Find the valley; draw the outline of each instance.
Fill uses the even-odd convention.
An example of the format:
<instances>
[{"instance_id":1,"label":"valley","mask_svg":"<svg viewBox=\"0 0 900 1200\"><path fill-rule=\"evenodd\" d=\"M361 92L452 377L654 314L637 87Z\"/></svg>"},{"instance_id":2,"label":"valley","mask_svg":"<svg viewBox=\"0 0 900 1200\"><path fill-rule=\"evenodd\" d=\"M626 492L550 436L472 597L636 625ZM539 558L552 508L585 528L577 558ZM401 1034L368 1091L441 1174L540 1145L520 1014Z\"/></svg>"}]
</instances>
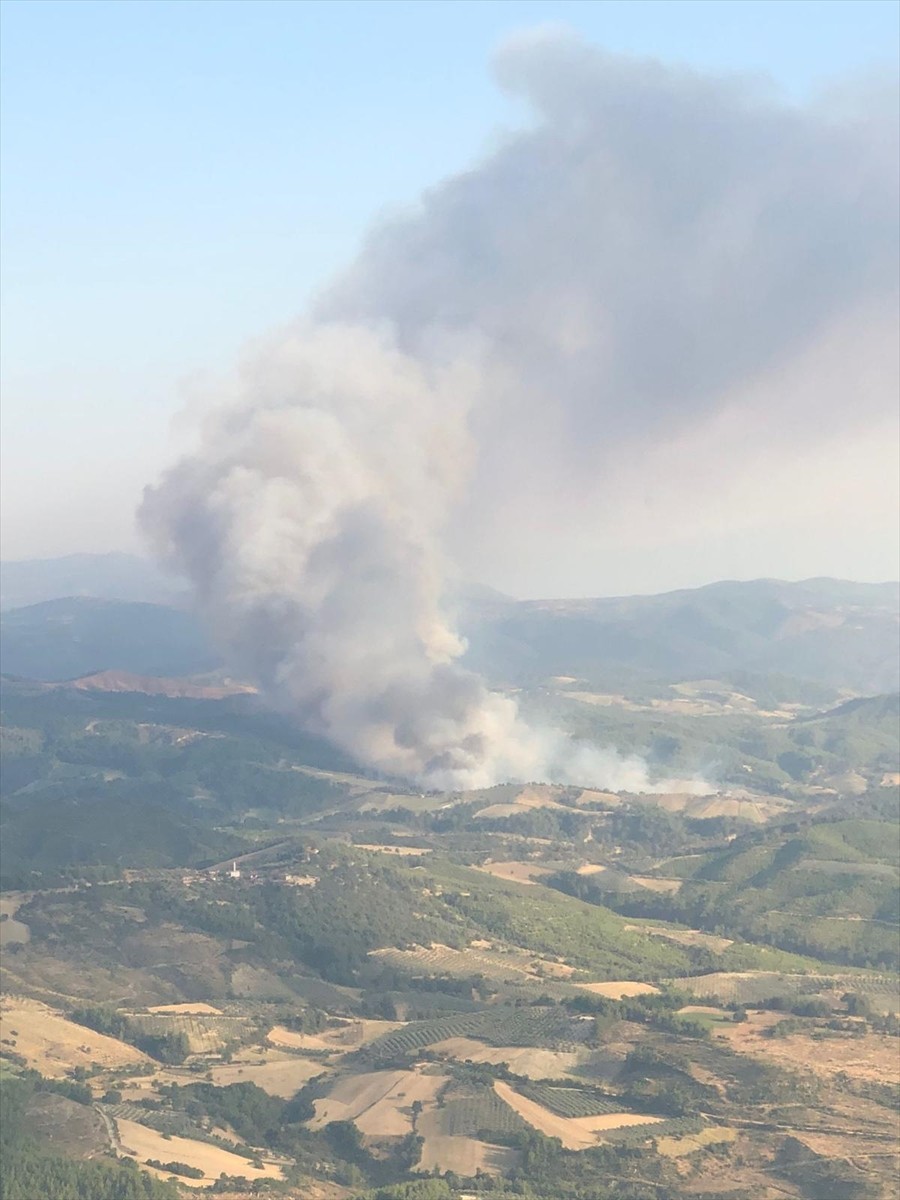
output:
<instances>
[{"instance_id":1,"label":"valley","mask_svg":"<svg viewBox=\"0 0 900 1200\"><path fill-rule=\"evenodd\" d=\"M599 693L566 671L515 687L521 706L558 718L574 735L642 754L658 776L693 780L690 787L645 794L533 782L465 792L429 792L376 776L264 707L252 690L221 675L134 676L114 651L85 680L2 679L3 750L0 1065L4 1103L35 1133L13 1168L36 1180L71 1171L114 1172L123 1196L317 1197L321 1200L456 1200L463 1196L677 1200L706 1195L736 1200L891 1200L897 1165L899 1023L897 698L781 681L680 680Z\"/></svg>"}]
</instances>

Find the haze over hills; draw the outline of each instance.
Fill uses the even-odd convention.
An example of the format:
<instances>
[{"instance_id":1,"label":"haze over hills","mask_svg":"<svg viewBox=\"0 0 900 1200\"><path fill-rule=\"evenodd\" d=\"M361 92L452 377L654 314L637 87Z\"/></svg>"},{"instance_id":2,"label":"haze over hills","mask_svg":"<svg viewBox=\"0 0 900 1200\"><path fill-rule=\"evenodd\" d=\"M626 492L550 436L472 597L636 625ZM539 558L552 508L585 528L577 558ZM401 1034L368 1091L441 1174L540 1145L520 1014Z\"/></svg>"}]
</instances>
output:
<instances>
[{"instance_id":1,"label":"haze over hills","mask_svg":"<svg viewBox=\"0 0 900 1200\"><path fill-rule=\"evenodd\" d=\"M17 608L63 597L81 596L115 600L173 603L179 589L146 558L127 553L86 554L78 553L61 557L4 561L0 566L0 609Z\"/></svg>"},{"instance_id":2,"label":"haze over hills","mask_svg":"<svg viewBox=\"0 0 900 1200\"><path fill-rule=\"evenodd\" d=\"M517 601L486 588L468 588L460 604L460 625L469 645L465 662L496 684L534 684L555 676L568 676L617 691L655 681L670 682L720 676L734 671L780 675L856 694L891 692L900 688L900 584L815 579L799 582L772 580L728 581L658 595L592 599ZM79 555L64 559L2 564L4 599L31 596L32 602L7 611L0 620L3 672L43 680L70 678L106 670L122 670L144 675L178 676L211 670L222 664L199 620L187 610L157 602L165 580L142 559L130 555Z\"/></svg>"}]
</instances>

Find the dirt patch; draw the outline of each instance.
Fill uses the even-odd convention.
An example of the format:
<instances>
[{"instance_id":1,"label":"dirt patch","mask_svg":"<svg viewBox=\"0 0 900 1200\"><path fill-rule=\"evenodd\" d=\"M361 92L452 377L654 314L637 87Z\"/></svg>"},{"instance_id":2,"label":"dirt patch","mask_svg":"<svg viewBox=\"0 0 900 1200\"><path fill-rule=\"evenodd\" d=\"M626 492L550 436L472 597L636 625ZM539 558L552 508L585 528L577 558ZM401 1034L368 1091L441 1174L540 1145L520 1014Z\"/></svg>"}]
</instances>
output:
<instances>
[{"instance_id":1,"label":"dirt patch","mask_svg":"<svg viewBox=\"0 0 900 1200\"><path fill-rule=\"evenodd\" d=\"M134 1155L141 1164L152 1158L164 1162L177 1161L204 1171L204 1178L195 1180L179 1179L181 1183L197 1187L210 1185L223 1173L234 1176L242 1175L249 1179L282 1179L281 1168L267 1162L262 1168L255 1167L244 1157L210 1144L174 1135L164 1137L162 1133L135 1122L119 1118L117 1124L122 1151ZM167 1177L167 1172L155 1172Z\"/></svg>"},{"instance_id":2,"label":"dirt patch","mask_svg":"<svg viewBox=\"0 0 900 1200\"><path fill-rule=\"evenodd\" d=\"M580 983L576 985L582 989L597 995L616 1000L628 997L650 994L658 994L661 989L651 984L638 981L606 981L608 982Z\"/></svg>"},{"instance_id":3,"label":"dirt patch","mask_svg":"<svg viewBox=\"0 0 900 1200\"><path fill-rule=\"evenodd\" d=\"M432 1045L429 1049L443 1056L463 1062L498 1064L505 1063L513 1073L535 1079L551 1079L566 1076L589 1057L587 1053L560 1051L531 1047L492 1047L471 1038L459 1037L446 1039Z\"/></svg>"},{"instance_id":4,"label":"dirt patch","mask_svg":"<svg viewBox=\"0 0 900 1200\"><path fill-rule=\"evenodd\" d=\"M310 1121L310 1128L318 1129L335 1120L352 1120L362 1133L376 1137L403 1136L413 1130L412 1106L417 1100L424 1107L433 1103L437 1094L449 1080L449 1076L427 1075L418 1071L376 1071L339 1080L326 1098L315 1101L316 1116Z\"/></svg>"},{"instance_id":5,"label":"dirt patch","mask_svg":"<svg viewBox=\"0 0 900 1200\"><path fill-rule=\"evenodd\" d=\"M589 876L605 872L608 868L604 865L593 863L585 863L578 867L576 873L579 875Z\"/></svg>"},{"instance_id":6,"label":"dirt patch","mask_svg":"<svg viewBox=\"0 0 900 1200\"><path fill-rule=\"evenodd\" d=\"M610 1130L624 1127L658 1123L662 1118L647 1115L630 1113L614 1113L587 1117L571 1118L560 1117L541 1105L521 1095L503 1081L495 1080L494 1087L495 1093L529 1124L547 1136L560 1138L565 1148L573 1150L587 1149L598 1144L598 1134L605 1130Z\"/></svg>"},{"instance_id":7,"label":"dirt patch","mask_svg":"<svg viewBox=\"0 0 900 1200\"><path fill-rule=\"evenodd\" d=\"M146 1055L131 1046L71 1021L40 1002L24 998L8 996L0 1000L0 1026L3 1036L13 1042L11 1048L27 1060L28 1066L51 1078L67 1076L76 1066L89 1067L95 1062L109 1068L151 1061Z\"/></svg>"}]
</instances>

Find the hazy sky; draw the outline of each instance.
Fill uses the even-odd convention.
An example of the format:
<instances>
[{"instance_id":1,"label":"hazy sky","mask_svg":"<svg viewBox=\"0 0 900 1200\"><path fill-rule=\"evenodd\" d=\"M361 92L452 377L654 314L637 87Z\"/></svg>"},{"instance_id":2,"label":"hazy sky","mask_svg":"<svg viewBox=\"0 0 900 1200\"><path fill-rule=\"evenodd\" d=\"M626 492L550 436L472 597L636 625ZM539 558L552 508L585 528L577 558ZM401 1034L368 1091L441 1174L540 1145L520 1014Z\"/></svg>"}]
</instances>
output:
<instances>
[{"instance_id":1,"label":"hazy sky","mask_svg":"<svg viewBox=\"0 0 900 1200\"><path fill-rule=\"evenodd\" d=\"M290 321L355 257L371 224L413 208L422 192L476 162L534 119L525 102L497 87L489 66L497 45L513 32L561 22L608 51L687 64L713 76L737 72L766 77L788 103L803 107L831 89L833 106L881 87L898 54L898 7L887 0L784 3L639 2L301 3L55 3L3 3L3 557L16 558L137 547L133 514L142 489L174 455L184 434L181 410L206 404L253 340ZM884 347L896 337L882 309L847 306L822 346L798 352L746 381L706 425L666 432L641 449L641 461L611 471L609 493L562 529L536 505L466 564L485 581L524 594L600 594L693 585L721 577L837 575L874 579L898 575L897 445L885 397L893 385ZM804 399L786 436L767 436L784 419L770 399L782 388ZM845 403L859 419L816 427L821 394L829 413Z\"/></svg>"}]
</instances>

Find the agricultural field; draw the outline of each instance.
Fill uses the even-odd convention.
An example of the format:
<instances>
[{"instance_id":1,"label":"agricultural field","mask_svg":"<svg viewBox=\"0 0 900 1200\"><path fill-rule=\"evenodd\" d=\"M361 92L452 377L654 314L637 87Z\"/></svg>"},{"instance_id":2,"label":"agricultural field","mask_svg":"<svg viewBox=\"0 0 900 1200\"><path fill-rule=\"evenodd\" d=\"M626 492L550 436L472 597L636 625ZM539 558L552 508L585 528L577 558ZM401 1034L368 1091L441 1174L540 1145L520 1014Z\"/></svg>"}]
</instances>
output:
<instances>
[{"instance_id":1,"label":"agricultural field","mask_svg":"<svg viewBox=\"0 0 900 1200\"><path fill-rule=\"evenodd\" d=\"M521 861L493 861L489 860L480 865L480 869L498 878L513 882L531 885L535 884L541 876L552 873L553 868L537 862Z\"/></svg>"},{"instance_id":2,"label":"agricultural field","mask_svg":"<svg viewBox=\"0 0 900 1200\"><path fill-rule=\"evenodd\" d=\"M452 1171L458 1176L471 1177L481 1173L491 1176L505 1177L518 1162L519 1156L514 1149L486 1143L472 1137L458 1137L435 1134L425 1134L420 1158L417 1164L418 1171L436 1172Z\"/></svg>"},{"instance_id":3,"label":"agricultural field","mask_svg":"<svg viewBox=\"0 0 900 1200\"><path fill-rule=\"evenodd\" d=\"M515 1090L500 1079L494 1082L495 1093L530 1125L548 1137L558 1137L565 1148L572 1150L582 1150L598 1144L599 1136L604 1131L660 1123L660 1117L624 1112L599 1114L580 1117L563 1117Z\"/></svg>"},{"instance_id":4,"label":"agricultural field","mask_svg":"<svg viewBox=\"0 0 900 1200\"><path fill-rule=\"evenodd\" d=\"M569 1074L588 1058L587 1051L559 1051L534 1047L514 1047L490 1046L471 1038L461 1037L447 1039L429 1045L430 1051L439 1056L464 1062L498 1064L505 1064L514 1074L534 1079L558 1078Z\"/></svg>"},{"instance_id":5,"label":"agricultural field","mask_svg":"<svg viewBox=\"0 0 900 1200\"><path fill-rule=\"evenodd\" d=\"M245 1158L220 1147L192 1139L162 1134L155 1130L131 1120L117 1119L116 1123L120 1152L134 1157L144 1164L148 1158L164 1162L173 1161L182 1162L203 1172L203 1178L195 1180L184 1180L189 1186L202 1187L215 1182L221 1174L241 1175L249 1179L278 1179L282 1177L282 1169L271 1163L256 1168ZM164 1178L170 1172L159 1172Z\"/></svg>"},{"instance_id":6,"label":"agricultural field","mask_svg":"<svg viewBox=\"0 0 900 1200\"><path fill-rule=\"evenodd\" d=\"M215 1085L224 1086L244 1082L252 1083L271 1095L290 1100L306 1083L320 1075L328 1068L320 1059L305 1059L295 1054L281 1055L276 1051L269 1050L261 1052L249 1050L234 1056L232 1062L211 1067L209 1072Z\"/></svg>"},{"instance_id":7,"label":"agricultural field","mask_svg":"<svg viewBox=\"0 0 900 1200\"><path fill-rule=\"evenodd\" d=\"M724 1003L734 1003L751 1006L779 996L792 997L823 992L843 993L856 990L865 995L874 1009L883 1013L900 1012L900 984L896 978L862 973L850 975L840 972L830 975L800 974L765 971L747 971L743 972L711 972L706 975L677 979L677 988L698 997L709 997Z\"/></svg>"},{"instance_id":8,"label":"agricultural field","mask_svg":"<svg viewBox=\"0 0 900 1200\"><path fill-rule=\"evenodd\" d=\"M431 1106L438 1094L449 1082L449 1076L414 1071L380 1071L339 1080L324 1098L315 1102L315 1116L309 1124L312 1129L322 1128L332 1121L353 1121L361 1133L376 1137L401 1136L413 1131L413 1105Z\"/></svg>"},{"instance_id":9,"label":"agricultural field","mask_svg":"<svg viewBox=\"0 0 900 1200\"><path fill-rule=\"evenodd\" d=\"M30 938L30 931L24 923L15 919L17 911L21 907L24 898L21 894L9 893L0 897L0 949L6 946L16 944L26 944Z\"/></svg>"},{"instance_id":10,"label":"agricultural field","mask_svg":"<svg viewBox=\"0 0 900 1200\"><path fill-rule=\"evenodd\" d=\"M752 721L760 756L772 738L775 789L641 798L573 787L503 785L473 793L422 794L366 777L328 748L234 694L220 699L57 688L33 693L14 687L3 711L16 733L8 844L0 902L3 972L0 1078L48 1147L68 1112L66 1155L131 1156L163 1186L172 1162L203 1174L179 1177L179 1195L229 1176L265 1184L272 1195L327 1200L379 1200L397 1186L438 1183L451 1197L503 1195L501 1178L541 1200L699 1200L893 1200L898 990L892 962L895 800L876 785L861 793L851 773L871 783L875 767L837 769L838 726L858 713L811 718L805 741L823 747L820 775L793 782L775 760L801 751L770 713L792 730L806 719L791 702L753 701L732 715L686 714L677 700L577 705L589 718L667 720L712 724ZM218 1183L226 1200L249 1200L249 1185ZM141 818L123 832L113 818L126 805ZM880 730L870 758L886 774ZM681 698L715 708L701 693Z\"/></svg>"},{"instance_id":11,"label":"agricultural field","mask_svg":"<svg viewBox=\"0 0 900 1200\"><path fill-rule=\"evenodd\" d=\"M107 1068L119 1068L149 1063L148 1056L134 1047L70 1021L63 1014L40 1002L25 997L6 995L0 998L0 1028L5 1043L31 1068L50 1078L64 1078L78 1068L90 1069L95 1063Z\"/></svg>"},{"instance_id":12,"label":"agricultural field","mask_svg":"<svg viewBox=\"0 0 900 1200\"><path fill-rule=\"evenodd\" d=\"M630 980L580 983L576 985L585 992L615 1000L630 997L645 995L658 994L659 988L652 984Z\"/></svg>"}]
</instances>

